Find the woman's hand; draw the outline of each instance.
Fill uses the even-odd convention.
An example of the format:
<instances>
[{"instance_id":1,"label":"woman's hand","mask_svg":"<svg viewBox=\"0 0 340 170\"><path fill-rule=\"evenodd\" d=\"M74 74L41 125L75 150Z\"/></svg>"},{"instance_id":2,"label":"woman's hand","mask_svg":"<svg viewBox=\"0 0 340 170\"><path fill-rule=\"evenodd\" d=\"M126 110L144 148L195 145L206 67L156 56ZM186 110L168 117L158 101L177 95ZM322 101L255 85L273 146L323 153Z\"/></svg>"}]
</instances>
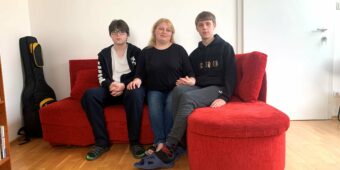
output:
<instances>
[{"instance_id":1,"label":"woman's hand","mask_svg":"<svg viewBox=\"0 0 340 170\"><path fill-rule=\"evenodd\" d=\"M187 85L191 86L195 85L196 81L194 77L190 77L186 76L187 77L180 78L176 81L176 85Z\"/></svg>"},{"instance_id":2,"label":"woman's hand","mask_svg":"<svg viewBox=\"0 0 340 170\"><path fill-rule=\"evenodd\" d=\"M137 78L136 78L128 84L127 88L128 90L132 90L140 87L142 82L141 79Z\"/></svg>"}]
</instances>

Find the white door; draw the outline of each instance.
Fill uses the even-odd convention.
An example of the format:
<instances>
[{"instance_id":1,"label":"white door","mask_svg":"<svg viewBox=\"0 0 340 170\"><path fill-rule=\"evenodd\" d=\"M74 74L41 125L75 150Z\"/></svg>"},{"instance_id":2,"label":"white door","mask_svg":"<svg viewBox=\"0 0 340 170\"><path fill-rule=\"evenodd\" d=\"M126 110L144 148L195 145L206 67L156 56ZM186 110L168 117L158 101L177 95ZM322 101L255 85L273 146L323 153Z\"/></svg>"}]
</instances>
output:
<instances>
[{"instance_id":1,"label":"white door","mask_svg":"<svg viewBox=\"0 0 340 170\"><path fill-rule=\"evenodd\" d=\"M268 81L267 98L267 103L274 106L289 115L291 119L297 120L306 119L324 119L329 118L328 109L328 102L331 92L332 54L331 52L333 44L333 27L332 23L333 11L335 11L335 4L333 0L244 0L243 5L243 26L244 32L243 36L244 40L243 44L244 52L259 51L266 53L268 56L266 72Z\"/></svg>"}]
</instances>

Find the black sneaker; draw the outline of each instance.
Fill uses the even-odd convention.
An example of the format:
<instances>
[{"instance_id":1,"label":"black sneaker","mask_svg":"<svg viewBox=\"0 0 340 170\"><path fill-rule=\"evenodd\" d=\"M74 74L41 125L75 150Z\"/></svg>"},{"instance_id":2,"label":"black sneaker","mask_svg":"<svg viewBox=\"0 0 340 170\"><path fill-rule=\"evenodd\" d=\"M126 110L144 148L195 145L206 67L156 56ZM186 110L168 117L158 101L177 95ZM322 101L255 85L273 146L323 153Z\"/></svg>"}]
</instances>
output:
<instances>
[{"instance_id":1,"label":"black sneaker","mask_svg":"<svg viewBox=\"0 0 340 170\"><path fill-rule=\"evenodd\" d=\"M90 150L85 157L85 159L90 161L93 160L97 159L99 157L104 153L109 150L109 147L105 147L105 148L99 146L95 146L95 144Z\"/></svg>"},{"instance_id":2,"label":"black sneaker","mask_svg":"<svg viewBox=\"0 0 340 170\"><path fill-rule=\"evenodd\" d=\"M145 156L145 152L144 147L138 144L132 144L134 145L130 145L130 149L132 153L132 154L136 159L140 159L144 157Z\"/></svg>"}]
</instances>

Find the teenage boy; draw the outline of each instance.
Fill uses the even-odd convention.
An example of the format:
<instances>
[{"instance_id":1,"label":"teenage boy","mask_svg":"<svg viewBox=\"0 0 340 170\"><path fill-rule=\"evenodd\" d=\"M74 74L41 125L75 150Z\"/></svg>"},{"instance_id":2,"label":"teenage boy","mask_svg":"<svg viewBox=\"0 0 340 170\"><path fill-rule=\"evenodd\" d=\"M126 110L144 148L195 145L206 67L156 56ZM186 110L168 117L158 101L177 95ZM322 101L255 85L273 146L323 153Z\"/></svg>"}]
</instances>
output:
<instances>
[{"instance_id":1,"label":"teenage boy","mask_svg":"<svg viewBox=\"0 0 340 170\"><path fill-rule=\"evenodd\" d=\"M129 142L130 142L130 149L134 157L139 158L144 157L144 148L139 143L141 119L145 94L144 88L140 87L133 90L127 90L126 86L134 77L137 59L141 51L139 48L127 42L129 34L129 28L126 22L122 20L113 20L109 26L109 33L112 40L113 44L103 49L98 55L98 78L100 85L100 87L87 90L82 98L82 106L92 127L92 129L95 139L95 144L85 156L86 160L92 160L96 159L105 152L109 150L110 143L106 126L104 112L104 106L123 103L125 108L127 121Z\"/></svg>"},{"instance_id":2,"label":"teenage boy","mask_svg":"<svg viewBox=\"0 0 340 170\"><path fill-rule=\"evenodd\" d=\"M177 85L173 92L173 98L174 124L162 149L154 154L144 158L139 162L135 163L135 167L143 169L151 169L172 167L176 158L178 158L180 154L178 145L185 134L187 125L187 119L194 109L201 107L205 107L209 106L213 108L220 107L230 100L236 83L236 65L233 47L216 34L214 36L214 30L216 26L216 18L211 12L203 11L197 16L195 21L196 29L200 35L202 40L198 45L198 46L189 56L195 75L195 80L189 79L188 77L179 79L176 83Z\"/></svg>"}]
</instances>

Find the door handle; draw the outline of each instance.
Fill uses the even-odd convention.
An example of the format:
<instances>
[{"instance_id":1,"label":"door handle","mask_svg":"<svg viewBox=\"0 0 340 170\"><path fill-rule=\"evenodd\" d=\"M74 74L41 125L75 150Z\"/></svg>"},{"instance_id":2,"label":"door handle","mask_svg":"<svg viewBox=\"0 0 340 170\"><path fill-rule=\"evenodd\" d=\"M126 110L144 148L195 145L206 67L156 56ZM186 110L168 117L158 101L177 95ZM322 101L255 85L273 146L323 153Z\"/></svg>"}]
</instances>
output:
<instances>
[{"instance_id":1,"label":"door handle","mask_svg":"<svg viewBox=\"0 0 340 170\"><path fill-rule=\"evenodd\" d=\"M325 28L317 28L316 31L318 32L322 32L322 33L327 31L329 29Z\"/></svg>"}]
</instances>

